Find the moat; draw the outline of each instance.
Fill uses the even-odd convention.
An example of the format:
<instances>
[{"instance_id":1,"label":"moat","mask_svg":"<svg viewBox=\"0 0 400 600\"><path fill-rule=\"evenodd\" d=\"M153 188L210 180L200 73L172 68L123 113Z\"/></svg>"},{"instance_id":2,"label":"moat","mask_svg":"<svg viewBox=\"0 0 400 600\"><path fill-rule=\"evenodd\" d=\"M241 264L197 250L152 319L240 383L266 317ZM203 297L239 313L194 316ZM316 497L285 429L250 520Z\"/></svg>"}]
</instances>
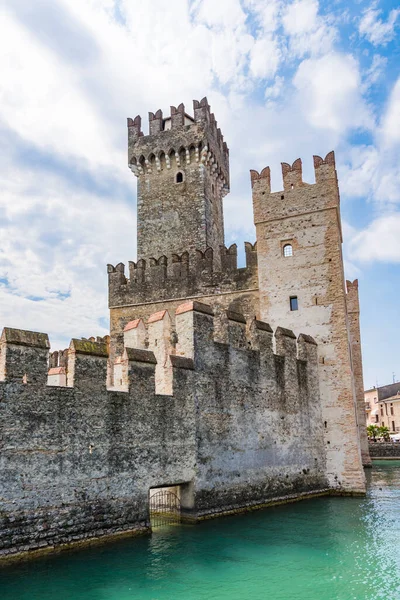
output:
<instances>
[{"instance_id":1,"label":"moat","mask_svg":"<svg viewBox=\"0 0 400 600\"><path fill-rule=\"evenodd\" d=\"M151 536L135 537L82 550L49 556L2 568L0 572L0 598L4 600L198 600L261 600L269 598L276 600L398 600L400 596L400 461L374 461L373 469L368 471L368 493L366 498L321 498L272 508L240 516L220 518L195 526L184 525L161 528Z\"/></svg>"}]
</instances>

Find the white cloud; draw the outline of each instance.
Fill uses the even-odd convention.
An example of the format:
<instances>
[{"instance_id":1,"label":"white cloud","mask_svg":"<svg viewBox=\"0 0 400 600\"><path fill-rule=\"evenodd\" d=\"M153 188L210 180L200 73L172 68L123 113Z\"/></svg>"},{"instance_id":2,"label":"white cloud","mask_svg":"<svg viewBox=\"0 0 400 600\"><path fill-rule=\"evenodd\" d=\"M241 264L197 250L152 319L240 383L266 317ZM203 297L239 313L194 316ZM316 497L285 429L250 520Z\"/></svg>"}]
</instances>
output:
<instances>
[{"instance_id":1,"label":"white cloud","mask_svg":"<svg viewBox=\"0 0 400 600\"><path fill-rule=\"evenodd\" d=\"M359 23L359 34L364 37L372 44L376 46L385 45L389 42L394 39L395 33L395 29L400 12L399 8L391 10L386 21L380 18L382 11L376 8L374 3L364 13Z\"/></svg>"},{"instance_id":2,"label":"white cloud","mask_svg":"<svg viewBox=\"0 0 400 600\"><path fill-rule=\"evenodd\" d=\"M341 191L346 197L363 198L369 198L373 197L374 191L374 184L379 176L379 170L380 162L379 153L376 147L372 146L360 146L352 148L348 150L348 161L344 164L340 165L340 185Z\"/></svg>"},{"instance_id":3,"label":"white cloud","mask_svg":"<svg viewBox=\"0 0 400 600\"><path fill-rule=\"evenodd\" d=\"M250 71L253 77L265 79L266 78L272 78L276 72L280 61L281 53L277 44L277 41L271 38L263 38L255 41L250 54Z\"/></svg>"},{"instance_id":4,"label":"white cloud","mask_svg":"<svg viewBox=\"0 0 400 600\"><path fill-rule=\"evenodd\" d=\"M382 127L383 143L387 146L391 147L400 143L400 77L394 86L390 96L388 106L382 121Z\"/></svg>"},{"instance_id":5,"label":"white cloud","mask_svg":"<svg viewBox=\"0 0 400 600\"><path fill-rule=\"evenodd\" d=\"M400 203L400 77L393 87L386 107L377 128L374 132L374 143L367 146L360 145L347 148L345 164L340 164L340 177L342 193L350 197L366 198L378 205L380 209L392 210L394 205Z\"/></svg>"},{"instance_id":6,"label":"white cloud","mask_svg":"<svg viewBox=\"0 0 400 600\"><path fill-rule=\"evenodd\" d=\"M317 0L296 0L287 6L282 19L284 27L287 33L291 35L299 35L313 31L316 27L319 6Z\"/></svg>"},{"instance_id":7,"label":"white cloud","mask_svg":"<svg viewBox=\"0 0 400 600\"><path fill-rule=\"evenodd\" d=\"M313 55L317 55L329 52L332 48L337 35L336 29L330 24L329 19L318 16L319 4L317 0L297 0L286 6L283 13L282 21L285 33L289 36L291 54L297 57L302 57L309 53Z\"/></svg>"},{"instance_id":8,"label":"white cloud","mask_svg":"<svg viewBox=\"0 0 400 600\"><path fill-rule=\"evenodd\" d=\"M216 3L215 0L201 0L197 4L196 16L199 21L211 27L226 29L235 29L239 27L244 27L246 16L242 8L239 0L220 0ZM175 20L175 11L171 11Z\"/></svg>"},{"instance_id":9,"label":"white cloud","mask_svg":"<svg viewBox=\"0 0 400 600\"><path fill-rule=\"evenodd\" d=\"M262 31L266 33L271 33L275 31L279 24L279 18L283 3L283 0L270 0L267 2L264 0L243 0L243 5L252 12L258 25L260 26Z\"/></svg>"},{"instance_id":10,"label":"white cloud","mask_svg":"<svg viewBox=\"0 0 400 600\"><path fill-rule=\"evenodd\" d=\"M95 108L80 90L79 72L64 64L62 70L55 55L35 40L33 35L15 21L10 15L2 13L2 34L0 38L0 70L2 74L0 81L0 120L25 138L44 148L49 148L63 155L78 156L83 157L88 163L107 164L110 154L114 149L107 133L98 129L98 115Z\"/></svg>"},{"instance_id":11,"label":"white cloud","mask_svg":"<svg viewBox=\"0 0 400 600\"><path fill-rule=\"evenodd\" d=\"M364 79L362 88L363 92L367 92L369 88L377 83L382 76L386 67L387 63L387 58L378 54L375 54L372 59L371 66L365 71L364 75Z\"/></svg>"},{"instance_id":12,"label":"white cloud","mask_svg":"<svg viewBox=\"0 0 400 600\"><path fill-rule=\"evenodd\" d=\"M103 321L107 314L107 285L106 262L119 263L121 254L127 258L134 255L134 240L131 233L135 226L134 209L117 200L110 207L107 201L64 184L54 175L25 168L23 178L12 165L7 165L7 173L11 182L11 186L3 179L0 200L0 213L7 226L2 228L0 255L0 300L2 324L28 329L46 331L51 335L53 349L66 343L71 336L89 335L105 335L107 331Z\"/></svg>"},{"instance_id":13,"label":"white cloud","mask_svg":"<svg viewBox=\"0 0 400 600\"><path fill-rule=\"evenodd\" d=\"M350 254L353 259L363 262L370 262L374 261L387 262L400 262L400 238L399 234L400 228L400 213L395 213L380 217L375 220L364 230L359 232L354 236L350 245Z\"/></svg>"},{"instance_id":14,"label":"white cloud","mask_svg":"<svg viewBox=\"0 0 400 600\"><path fill-rule=\"evenodd\" d=\"M358 63L353 56L336 53L330 53L320 58L304 60L299 67L293 81L304 109L305 116L314 127L332 130L339 133L344 133L347 129L370 128L373 123L367 107L362 99L360 91L360 75Z\"/></svg>"}]
</instances>

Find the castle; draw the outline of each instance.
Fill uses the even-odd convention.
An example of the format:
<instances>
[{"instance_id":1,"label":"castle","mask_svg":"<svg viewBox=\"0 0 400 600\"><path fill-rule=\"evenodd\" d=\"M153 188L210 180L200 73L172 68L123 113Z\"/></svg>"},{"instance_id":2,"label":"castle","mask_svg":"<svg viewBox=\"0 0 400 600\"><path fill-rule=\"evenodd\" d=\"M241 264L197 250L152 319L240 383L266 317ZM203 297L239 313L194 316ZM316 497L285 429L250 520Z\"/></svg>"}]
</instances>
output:
<instances>
[{"instance_id":1,"label":"castle","mask_svg":"<svg viewBox=\"0 0 400 600\"><path fill-rule=\"evenodd\" d=\"M127 275L124 264L108 265L110 322L110 338L73 339L68 350L50 355L47 334L4 328L0 343L0 419L2 434L0 497L0 557L116 534L149 530L149 491L174 485L178 490L183 515L193 520L263 506L273 502L325 494L364 494L365 488L363 465L370 465L366 435L357 282L344 281L339 192L333 151L324 158L314 156L315 184L303 183L301 161L282 163L283 191L271 193L269 168L250 172L257 243L245 243L246 267L237 268L237 245L224 246L223 197L229 190L229 151L206 99L194 102L194 116L188 115L182 103L165 118L160 110L149 114L149 135L142 134L140 116L128 120L128 165L138 180L138 260L130 263Z\"/></svg>"}]
</instances>

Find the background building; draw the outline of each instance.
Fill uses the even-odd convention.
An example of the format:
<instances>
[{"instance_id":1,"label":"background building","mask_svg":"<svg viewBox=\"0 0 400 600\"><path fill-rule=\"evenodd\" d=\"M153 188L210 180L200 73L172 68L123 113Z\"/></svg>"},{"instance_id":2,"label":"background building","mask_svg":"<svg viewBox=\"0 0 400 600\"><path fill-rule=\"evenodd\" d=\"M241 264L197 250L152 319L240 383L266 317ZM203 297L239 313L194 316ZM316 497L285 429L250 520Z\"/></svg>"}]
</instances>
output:
<instances>
[{"instance_id":1,"label":"background building","mask_svg":"<svg viewBox=\"0 0 400 600\"><path fill-rule=\"evenodd\" d=\"M367 425L371 425L384 426L388 427L391 433L396 433L400 432L400 381L386 386L374 387L365 391L365 405Z\"/></svg>"}]
</instances>

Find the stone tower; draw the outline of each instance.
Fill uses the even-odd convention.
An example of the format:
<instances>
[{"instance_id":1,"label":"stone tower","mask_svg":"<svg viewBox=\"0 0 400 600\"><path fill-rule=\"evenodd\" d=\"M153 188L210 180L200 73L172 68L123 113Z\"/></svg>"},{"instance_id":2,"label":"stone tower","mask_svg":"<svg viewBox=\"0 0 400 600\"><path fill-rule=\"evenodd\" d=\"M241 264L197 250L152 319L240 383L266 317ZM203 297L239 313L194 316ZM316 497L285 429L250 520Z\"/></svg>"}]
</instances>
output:
<instances>
[{"instance_id":1,"label":"stone tower","mask_svg":"<svg viewBox=\"0 0 400 600\"><path fill-rule=\"evenodd\" d=\"M204 97L200 102L194 101L194 117L187 115L183 104L171 108L171 116L164 118L161 110L149 114L149 135L142 135L140 116L128 120L128 153L129 167L138 179L137 220L137 249L138 259L152 259L199 250L204 253L207 248L212 248L216 261L220 254L220 246L224 244L224 233L222 203L223 196L229 191L229 151L207 101Z\"/></svg>"},{"instance_id":2,"label":"stone tower","mask_svg":"<svg viewBox=\"0 0 400 600\"><path fill-rule=\"evenodd\" d=\"M305 330L318 342L320 390L327 452L327 475L331 486L340 481L344 490L364 491L365 487L361 459L356 410L356 398L352 364L350 336L342 255L342 240L339 192L333 151L323 159L315 155L314 160L316 184L308 184L302 181L302 164L300 158L291 165L282 162L283 191L271 193L269 167L260 172L251 171L254 217L257 232L260 317L275 327L281 322L298 334Z\"/></svg>"}]
</instances>

